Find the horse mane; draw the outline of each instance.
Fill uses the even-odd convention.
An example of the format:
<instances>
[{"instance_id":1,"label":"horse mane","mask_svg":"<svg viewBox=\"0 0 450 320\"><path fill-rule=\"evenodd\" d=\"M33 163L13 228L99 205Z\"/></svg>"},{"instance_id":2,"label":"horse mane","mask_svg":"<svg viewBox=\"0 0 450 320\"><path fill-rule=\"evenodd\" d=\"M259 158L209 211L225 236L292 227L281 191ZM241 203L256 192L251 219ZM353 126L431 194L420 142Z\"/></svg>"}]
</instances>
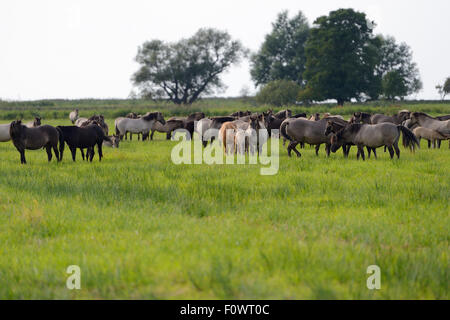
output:
<instances>
[{"instance_id":1,"label":"horse mane","mask_svg":"<svg viewBox=\"0 0 450 320\"><path fill-rule=\"evenodd\" d=\"M351 124L347 126L342 130L337 133L338 138L341 138L344 132L348 132L352 134L359 132L359 131L364 124Z\"/></svg>"},{"instance_id":2,"label":"horse mane","mask_svg":"<svg viewBox=\"0 0 450 320\"><path fill-rule=\"evenodd\" d=\"M424 117L433 118L427 114L423 112L413 112L412 115L417 117L418 116L426 116Z\"/></svg>"},{"instance_id":3,"label":"horse mane","mask_svg":"<svg viewBox=\"0 0 450 320\"><path fill-rule=\"evenodd\" d=\"M148 121L155 120L157 118L158 112L149 113L151 112L148 113L142 117L143 120Z\"/></svg>"}]
</instances>

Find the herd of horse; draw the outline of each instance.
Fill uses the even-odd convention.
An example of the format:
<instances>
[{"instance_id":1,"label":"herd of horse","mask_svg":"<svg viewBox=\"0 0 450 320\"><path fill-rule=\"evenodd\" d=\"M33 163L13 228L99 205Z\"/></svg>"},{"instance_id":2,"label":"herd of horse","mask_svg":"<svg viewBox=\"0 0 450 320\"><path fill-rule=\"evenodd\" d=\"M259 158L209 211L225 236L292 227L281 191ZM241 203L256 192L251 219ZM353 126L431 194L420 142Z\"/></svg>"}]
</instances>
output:
<instances>
[{"instance_id":1,"label":"herd of horse","mask_svg":"<svg viewBox=\"0 0 450 320\"><path fill-rule=\"evenodd\" d=\"M22 165L26 163L25 150L47 149L48 161L52 161L52 150L58 162L63 159L65 144L70 148L72 160L76 161L76 150L80 149L83 160L93 161L95 153L94 149L96 145L100 162L103 156L102 146L118 148L121 140L128 139L132 140L132 134L138 134L138 140L152 140L155 132L165 133L168 140L176 130L183 129L188 141L197 133L202 138L204 147L218 138L226 154L259 154L269 137L284 139L283 146L288 141L287 152L290 157L293 150L297 156L301 158L301 154L296 148L299 144L303 149L306 143L314 147L318 156L321 145L325 145L327 157L342 148L344 157L348 157L351 146L357 146L357 158L365 159L365 148L370 158L371 154L377 157L376 149L382 147L389 151L391 158L400 157L399 140L402 135L403 146L412 150L420 146L420 139L428 139L428 147L439 148L442 140L450 140L450 115L432 117L424 113L403 110L392 116L357 112L347 121L341 115L321 114L315 113L309 117L304 113L293 115L290 109L275 112L271 109L262 113L253 113L249 111L239 111L226 116L214 116L208 117L202 112L197 112L185 117L172 117L166 120L161 112L149 112L143 115L132 113L115 120L115 135L109 135L109 128L102 115L95 115L89 118L80 117L78 108L69 114L73 126L58 126L42 125L39 116L25 125L20 119L0 126L0 142L12 141L19 153ZM217 135L209 134L216 129Z\"/></svg>"}]
</instances>

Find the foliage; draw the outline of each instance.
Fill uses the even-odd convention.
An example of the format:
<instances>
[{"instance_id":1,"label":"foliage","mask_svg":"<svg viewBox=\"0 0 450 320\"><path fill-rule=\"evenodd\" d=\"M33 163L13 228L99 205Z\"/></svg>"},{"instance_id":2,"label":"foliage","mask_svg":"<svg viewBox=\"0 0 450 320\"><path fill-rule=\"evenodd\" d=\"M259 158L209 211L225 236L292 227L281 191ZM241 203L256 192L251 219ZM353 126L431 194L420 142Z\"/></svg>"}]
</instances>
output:
<instances>
[{"instance_id":1,"label":"foliage","mask_svg":"<svg viewBox=\"0 0 450 320\"><path fill-rule=\"evenodd\" d=\"M436 88L437 89L439 94L440 94L442 100L444 100L446 95L450 94L450 77L448 77L445 81L443 85L437 85Z\"/></svg>"},{"instance_id":2,"label":"foliage","mask_svg":"<svg viewBox=\"0 0 450 320\"><path fill-rule=\"evenodd\" d=\"M296 102L299 92L301 88L296 82L288 80L276 80L271 82L270 82L261 88L256 97L257 101L261 103L273 105L278 106L282 106L292 104Z\"/></svg>"},{"instance_id":3,"label":"foliage","mask_svg":"<svg viewBox=\"0 0 450 320\"><path fill-rule=\"evenodd\" d=\"M307 86L320 93L323 99L336 99L339 105L354 98L360 98L369 88L373 81L375 65L378 61L378 53L372 30L368 25L365 13L356 12L352 9L341 9L332 12L327 16L319 17L314 23L315 27L311 29L309 38L306 45L306 68L304 76L307 81Z\"/></svg>"},{"instance_id":4,"label":"foliage","mask_svg":"<svg viewBox=\"0 0 450 320\"><path fill-rule=\"evenodd\" d=\"M396 95L401 98L416 93L421 90L423 86L418 69L417 64L412 61L412 49L405 43L397 44L394 37L389 36L385 37L379 35L378 38L380 40L379 53L380 60L376 67L375 71L376 75L380 75L383 79L388 73L395 72L396 76L402 82L397 85L398 89L404 86L407 90L400 90L401 95ZM378 93L389 97L388 93L383 91ZM378 98L378 95L372 95L373 98Z\"/></svg>"},{"instance_id":5,"label":"foliage","mask_svg":"<svg viewBox=\"0 0 450 320\"><path fill-rule=\"evenodd\" d=\"M288 11L283 11L278 16L276 20L272 25L272 32L266 35L265 40L258 52L251 57L251 76L256 86L268 83L272 81L281 79L294 81L301 85L304 83L303 76L306 60L304 47L309 34L309 26L306 18L301 11L294 17L289 20Z\"/></svg>"},{"instance_id":6,"label":"foliage","mask_svg":"<svg viewBox=\"0 0 450 320\"><path fill-rule=\"evenodd\" d=\"M132 79L134 84L139 87L142 96L157 99L168 99L176 104L191 104L203 95L211 94L225 87L220 78L220 74L227 70L231 65L239 62L247 53L240 42L232 39L228 33L212 29L200 29L195 35L187 39L183 39L176 43L168 43L158 40L154 40L144 43L138 50L136 60L142 67L134 74Z\"/></svg>"},{"instance_id":7,"label":"foliage","mask_svg":"<svg viewBox=\"0 0 450 320\"><path fill-rule=\"evenodd\" d=\"M384 75L382 82L382 87L384 95L390 100L395 100L396 97L402 98L407 95L408 89L404 79L400 73L401 72L394 70L396 71L391 71Z\"/></svg>"}]
</instances>

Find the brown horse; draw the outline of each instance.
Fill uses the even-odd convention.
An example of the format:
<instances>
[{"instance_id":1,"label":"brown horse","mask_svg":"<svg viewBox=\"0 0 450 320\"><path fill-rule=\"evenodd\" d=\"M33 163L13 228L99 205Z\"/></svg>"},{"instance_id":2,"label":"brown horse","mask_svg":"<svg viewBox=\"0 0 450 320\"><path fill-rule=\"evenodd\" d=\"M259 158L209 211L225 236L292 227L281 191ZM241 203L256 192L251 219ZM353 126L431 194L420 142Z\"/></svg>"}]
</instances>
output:
<instances>
[{"instance_id":1,"label":"brown horse","mask_svg":"<svg viewBox=\"0 0 450 320\"><path fill-rule=\"evenodd\" d=\"M221 142L223 145L223 147L225 154L234 154L235 136L237 128L235 124L231 122L224 122L219 131L219 138Z\"/></svg>"},{"instance_id":2,"label":"brown horse","mask_svg":"<svg viewBox=\"0 0 450 320\"><path fill-rule=\"evenodd\" d=\"M10 126L10 135L14 145L20 154L21 164L26 164L25 150L37 150L45 147L47 153L49 163L52 159L52 148L57 160L61 161L60 153L58 151L58 143L64 145L63 135L61 131L56 128L49 125L40 126L35 128L28 128L21 124L23 123L19 120L12 122Z\"/></svg>"}]
</instances>

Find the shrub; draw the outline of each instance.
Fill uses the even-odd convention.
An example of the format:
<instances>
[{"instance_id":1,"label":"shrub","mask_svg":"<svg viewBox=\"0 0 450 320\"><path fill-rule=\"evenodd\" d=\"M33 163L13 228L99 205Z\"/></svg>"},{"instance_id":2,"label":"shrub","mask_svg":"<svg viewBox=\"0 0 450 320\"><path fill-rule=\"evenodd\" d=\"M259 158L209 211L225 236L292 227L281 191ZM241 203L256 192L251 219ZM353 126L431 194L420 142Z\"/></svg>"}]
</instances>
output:
<instances>
[{"instance_id":1,"label":"shrub","mask_svg":"<svg viewBox=\"0 0 450 320\"><path fill-rule=\"evenodd\" d=\"M301 88L296 82L287 80L276 80L269 83L261 88L256 97L257 101L261 103L279 106L294 104Z\"/></svg>"}]
</instances>

